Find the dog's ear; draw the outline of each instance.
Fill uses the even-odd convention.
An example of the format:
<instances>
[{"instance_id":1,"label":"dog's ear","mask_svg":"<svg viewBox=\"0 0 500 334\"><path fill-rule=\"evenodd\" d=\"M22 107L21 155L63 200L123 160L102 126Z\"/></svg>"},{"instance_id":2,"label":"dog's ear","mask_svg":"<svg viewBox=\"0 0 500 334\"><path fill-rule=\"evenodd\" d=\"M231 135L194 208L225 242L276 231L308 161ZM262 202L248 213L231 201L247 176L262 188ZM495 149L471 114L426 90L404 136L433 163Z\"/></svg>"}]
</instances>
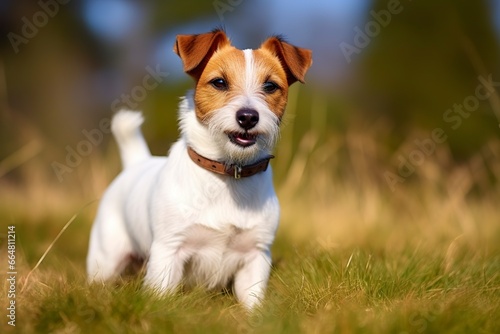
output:
<instances>
[{"instance_id":1,"label":"dog's ear","mask_svg":"<svg viewBox=\"0 0 500 334\"><path fill-rule=\"evenodd\" d=\"M282 36L274 36L267 39L261 46L261 48L266 49L270 51L279 58L281 63L287 74L288 85L290 85L297 81L304 83L306 72L312 64L312 50L297 47L286 42Z\"/></svg>"},{"instance_id":2,"label":"dog's ear","mask_svg":"<svg viewBox=\"0 0 500 334\"><path fill-rule=\"evenodd\" d=\"M212 54L220 47L231 43L222 29L217 29L209 33L190 35L178 35L174 47L174 52L180 57L183 62L184 70L189 75L198 80Z\"/></svg>"}]
</instances>

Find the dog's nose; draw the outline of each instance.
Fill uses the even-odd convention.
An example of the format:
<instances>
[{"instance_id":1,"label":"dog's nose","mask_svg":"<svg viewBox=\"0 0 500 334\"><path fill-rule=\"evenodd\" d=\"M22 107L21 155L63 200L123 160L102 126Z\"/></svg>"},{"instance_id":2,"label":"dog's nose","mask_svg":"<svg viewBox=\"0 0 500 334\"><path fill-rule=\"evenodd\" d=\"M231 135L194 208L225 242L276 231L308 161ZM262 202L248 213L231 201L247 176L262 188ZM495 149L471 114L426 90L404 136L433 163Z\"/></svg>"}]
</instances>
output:
<instances>
[{"instance_id":1,"label":"dog's nose","mask_svg":"<svg viewBox=\"0 0 500 334\"><path fill-rule=\"evenodd\" d=\"M237 111L236 115L236 119L238 123L243 129L248 130L252 128L258 123L259 119L259 114L256 110L244 108Z\"/></svg>"}]
</instances>

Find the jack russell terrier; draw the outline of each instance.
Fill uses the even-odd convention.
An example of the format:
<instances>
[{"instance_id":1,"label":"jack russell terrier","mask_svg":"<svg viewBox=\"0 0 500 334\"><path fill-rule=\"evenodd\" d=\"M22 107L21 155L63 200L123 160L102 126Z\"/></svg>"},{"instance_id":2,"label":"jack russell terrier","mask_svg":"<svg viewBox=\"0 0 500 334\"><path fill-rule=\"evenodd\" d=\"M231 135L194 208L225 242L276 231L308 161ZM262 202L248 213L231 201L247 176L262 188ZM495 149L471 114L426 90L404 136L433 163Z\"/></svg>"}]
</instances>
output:
<instances>
[{"instance_id":1,"label":"jack russell terrier","mask_svg":"<svg viewBox=\"0 0 500 334\"><path fill-rule=\"evenodd\" d=\"M270 250L278 225L280 208L273 186L271 169L268 165L286 107L288 87L296 81L304 82L305 74L312 63L312 51L291 45L278 36L268 38L257 50L240 50L232 46L224 31L216 30L209 33L177 36L174 52L181 58L185 72L196 80L195 91L181 100L179 114L181 138L171 147L168 158L152 156L140 130L143 119L141 113L132 111L119 111L112 120L112 131L119 147L123 169L103 195L91 233L87 262L89 281L102 281L116 277L135 259L147 260L145 284L160 293L171 293L180 285L201 285L209 289L222 288L231 283L237 299L249 309L259 304L264 295L271 268Z\"/></svg>"}]
</instances>

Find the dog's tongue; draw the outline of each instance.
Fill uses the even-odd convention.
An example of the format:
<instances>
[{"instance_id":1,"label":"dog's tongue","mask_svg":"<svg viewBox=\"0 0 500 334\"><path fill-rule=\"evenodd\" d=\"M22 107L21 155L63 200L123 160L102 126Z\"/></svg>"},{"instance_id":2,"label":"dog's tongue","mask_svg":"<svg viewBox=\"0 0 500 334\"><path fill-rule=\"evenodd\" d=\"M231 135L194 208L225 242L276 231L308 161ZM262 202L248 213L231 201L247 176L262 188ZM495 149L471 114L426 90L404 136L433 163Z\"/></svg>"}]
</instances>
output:
<instances>
[{"instance_id":1,"label":"dog's tongue","mask_svg":"<svg viewBox=\"0 0 500 334\"><path fill-rule=\"evenodd\" d=\"M252 145L256 143L256 136L246 132L244 133L231 133L229 136L230 140L234 143L238 145L243 147L247 147Z\"/></svg>"}]
</instances>

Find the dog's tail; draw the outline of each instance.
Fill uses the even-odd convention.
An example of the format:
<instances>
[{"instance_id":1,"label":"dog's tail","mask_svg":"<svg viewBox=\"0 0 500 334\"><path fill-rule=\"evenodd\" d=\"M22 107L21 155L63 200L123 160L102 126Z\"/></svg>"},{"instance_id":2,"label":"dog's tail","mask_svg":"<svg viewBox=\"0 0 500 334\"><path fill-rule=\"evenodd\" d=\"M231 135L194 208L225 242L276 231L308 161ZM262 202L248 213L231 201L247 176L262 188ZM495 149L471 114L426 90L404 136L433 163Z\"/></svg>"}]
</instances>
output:
<instances>
[{"instance_id":1,"label":"dog's tail","mask_svg":"<svg viewBox=\"0 0 500 334\"><path fill-rule=\"evenodd\" d=\"M140 129L144 119L141 112L126 110L121 110L114 115L111 124L111 130L117 142L120 152L123 170L136 163L144 160L152 156Z\"/></svg>"}]
</instances>

